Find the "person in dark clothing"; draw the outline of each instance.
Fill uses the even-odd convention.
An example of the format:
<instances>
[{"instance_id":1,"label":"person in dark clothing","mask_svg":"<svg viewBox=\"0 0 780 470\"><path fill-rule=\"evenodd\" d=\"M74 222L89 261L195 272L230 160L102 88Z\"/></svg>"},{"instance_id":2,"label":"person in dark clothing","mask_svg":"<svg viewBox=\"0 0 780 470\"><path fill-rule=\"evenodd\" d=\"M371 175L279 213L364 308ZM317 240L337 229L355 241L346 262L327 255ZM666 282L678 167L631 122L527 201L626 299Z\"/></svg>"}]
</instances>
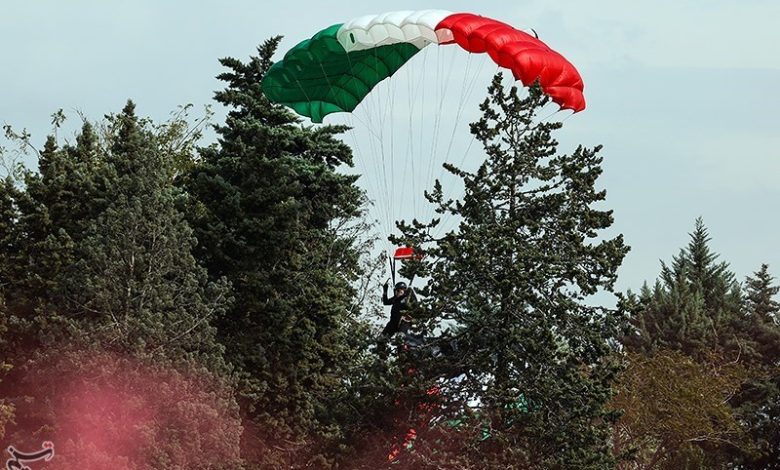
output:
<instances>
[{"instance_id":1,"label":"person in dark clothing","mask_svg":"<svg viewBox=\"0 0 780 470\"><path fill-rule=\"evenodd\" d=\"M402 312L409 309L415 298L413 290L408 288L405 282L396 282L394 295L388 298L388 282L384 282L382 300L384 305L391 305L390 319L382 332L382 336L391 336L400 331L406 332L409 326L409 320L405 320Z\"/></svg>"}]
</instances>

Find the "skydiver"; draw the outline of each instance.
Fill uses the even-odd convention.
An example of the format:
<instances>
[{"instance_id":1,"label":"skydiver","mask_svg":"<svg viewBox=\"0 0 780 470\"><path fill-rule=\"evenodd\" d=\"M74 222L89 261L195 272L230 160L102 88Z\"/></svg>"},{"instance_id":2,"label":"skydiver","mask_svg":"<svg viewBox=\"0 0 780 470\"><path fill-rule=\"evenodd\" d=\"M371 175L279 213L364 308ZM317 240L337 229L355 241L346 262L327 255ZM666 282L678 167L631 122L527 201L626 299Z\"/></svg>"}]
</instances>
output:
<instances>
[{"instance_id":1,"label":"skydiver","mask_svg":"<svg viewBox=\"0 0 780 470\"><path fill-rule=\"evenodd\" d=\"M402 312L409 309L416 298L414 291L410 288L408 288L405 282L399 282L395 284L393 297L388 298L388 294L389 280L384 283L382 300L384 305L391 305L390 319L381 334L387 337L391 336L398 332L406 332L410 325L410 317L402 315Z\"/></svg>"}]
</instances>

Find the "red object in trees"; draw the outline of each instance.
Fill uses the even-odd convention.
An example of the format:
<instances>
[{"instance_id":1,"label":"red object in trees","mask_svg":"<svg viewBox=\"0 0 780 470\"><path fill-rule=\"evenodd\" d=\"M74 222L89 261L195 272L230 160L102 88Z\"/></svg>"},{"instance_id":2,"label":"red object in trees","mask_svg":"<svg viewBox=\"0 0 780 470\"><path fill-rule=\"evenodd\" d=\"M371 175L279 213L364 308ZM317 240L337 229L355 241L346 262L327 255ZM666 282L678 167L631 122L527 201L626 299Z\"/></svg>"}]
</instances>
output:
<instances>
[{"instance_id":1,"label":"red object in trees","mask_svg":"<svg viewBox=\"0 0 780 470\"><path fill-rule=\"evenodd\" d=\"M393 259L398 260L403 260L414 259L418 260L422 258L422 254L415 252L413 247L407 246L405 247L401 247L397 248L393 256Z\"/></svg>"},{"instance_id":2,"label":"red object in trees","mask_svg":"<svg viewBox=\"0 0 780 470\"><path fill-rule=\"evenodd\" d=\"M418 426L422 428L427 426L432 414L439 410L439 405L437 399L441 394L441 390L436 384L426 390L427 399L419 403L416 408L418 416ZM394 462L400 458L400 455L403 450L411 450L417 437L417 432L415 428L408 428L400 445L397 443L393 444L387 457L389 462ZM413 375L416 371L410 368L407 375ZM399 405L398 400L395 405Z\"/></svg>"}]
</instances>

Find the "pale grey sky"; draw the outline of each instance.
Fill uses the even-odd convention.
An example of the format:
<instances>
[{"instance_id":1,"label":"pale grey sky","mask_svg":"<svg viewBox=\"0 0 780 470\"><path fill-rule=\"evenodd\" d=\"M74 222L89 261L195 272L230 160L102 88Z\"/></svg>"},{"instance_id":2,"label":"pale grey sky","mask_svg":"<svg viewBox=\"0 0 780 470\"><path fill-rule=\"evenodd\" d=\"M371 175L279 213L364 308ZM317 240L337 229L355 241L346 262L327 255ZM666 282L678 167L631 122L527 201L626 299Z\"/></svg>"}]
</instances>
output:
<instances>
[{"instance_id":1,"label":"pale grey sky","mask_svg":"<svg viewBox=\"0 0 780 470\"><path fill-rule=\"evenodd\" d=\"M604 144L605 172L599 184L609 192L607 206L615 209L616 223L610 233L623 233L632 249L621 270L620 288L638 288L644 280L652 281L659 271L659 259L668 260L687 240L695 218L702 215L713 237L712 245L742 278L767 261L773 272L780 275L780 256L777 243L780 230L780 117L780 58L775 50L780 41L780 3L775 0L663 0L626 2L617 0L439 1L360 2L299 0L287 2L219 1L35 1L5 0L0 20L4 70L0 76L0 122L28 128L40 144L49 130L49 115L58 109L81 111L93 119L120 109L128 97L137 102L139 113L161 120L181 104L206 105L221 84L214 78L222 70L216 59L228 55L245 60L266 37L284 33L283 51L322 28L361 15L395 10L437 8L483 14L523 28L533 27L550 46L562 53L578 67L586 83L587 110L568 118L558 136L562 151L570 151L578 144ZM475 97L481 97L485 86L477 86Z\"/></svg>"}]
</instances>

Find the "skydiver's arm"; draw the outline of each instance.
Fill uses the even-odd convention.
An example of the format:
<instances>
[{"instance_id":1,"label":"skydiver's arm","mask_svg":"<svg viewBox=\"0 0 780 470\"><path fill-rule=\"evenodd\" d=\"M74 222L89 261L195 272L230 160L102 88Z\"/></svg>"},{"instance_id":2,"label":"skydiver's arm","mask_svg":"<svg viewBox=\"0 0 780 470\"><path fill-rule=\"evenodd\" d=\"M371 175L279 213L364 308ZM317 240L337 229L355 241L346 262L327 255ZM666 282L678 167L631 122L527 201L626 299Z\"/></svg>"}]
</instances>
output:
<instances>
[{"instance_id":1,"label":"skydiver's arm","mask_svg":"<svg viewBox=\"0 0 780 470\"><path fill-rule=\"evenodd\" d=\"M392 305L395 298L395 297L388 298L387 293L387 287L386 285L383 291L382 299L383 305Z\"/></svg>"}]
</instances>

